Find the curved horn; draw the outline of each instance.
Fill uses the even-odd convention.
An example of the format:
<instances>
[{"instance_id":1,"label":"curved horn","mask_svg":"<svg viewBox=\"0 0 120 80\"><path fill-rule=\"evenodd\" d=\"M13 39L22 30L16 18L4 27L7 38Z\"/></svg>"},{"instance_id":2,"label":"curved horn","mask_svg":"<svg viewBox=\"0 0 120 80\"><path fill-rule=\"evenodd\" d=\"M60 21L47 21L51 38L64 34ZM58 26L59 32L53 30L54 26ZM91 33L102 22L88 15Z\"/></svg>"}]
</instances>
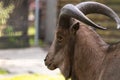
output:
<instances>
[{"instance_id":1,"label":"curved horn","mask_svg":"<svg viewBox=\"0 0 120 80\"><path fill-rule=\"evenodd\" d=\"M83 2L76 5L76 7L86 15L88 14L95 13L102 14L107 16L116 21L117 25L117 29L120 29L120 19L118 15L110 8L103 4L96 2L90 1L86 1L88 2Z\"/></svg>"},{"instance_id":2,"label":"curved horn","mask_svg":"<svg viewBox=\"0 0 120 80\"><path fill-rule=\"evenodd\" d=\"M104 30L105 29L107 28L103 28L103 27L98 25L93 22L81 12L78 8L71 4L68 4L64 6L61 10L61 12L59 18L59 26L62 27L69 27L70 25L70 18L72 17L81 21L93 27Z\"/></svg>"}]
</instances>

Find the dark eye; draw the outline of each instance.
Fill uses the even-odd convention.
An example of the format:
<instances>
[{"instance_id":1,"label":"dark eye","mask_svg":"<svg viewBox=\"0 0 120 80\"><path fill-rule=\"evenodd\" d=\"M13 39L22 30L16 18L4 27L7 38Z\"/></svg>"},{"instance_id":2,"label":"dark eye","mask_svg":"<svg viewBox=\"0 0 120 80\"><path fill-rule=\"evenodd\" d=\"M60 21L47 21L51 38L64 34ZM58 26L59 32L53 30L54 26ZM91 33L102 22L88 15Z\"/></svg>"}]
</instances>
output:
<instances>
[{"instance_id":1,"label":"dark eye","mask_svg":"<svg viewBox=\"0 0 120 80\"><path fill-rule=\"evenodd\" d=\"M57 39L59 42L63 41L63 36L59 35L58 34Z\"/></svg>"}]
</instances>

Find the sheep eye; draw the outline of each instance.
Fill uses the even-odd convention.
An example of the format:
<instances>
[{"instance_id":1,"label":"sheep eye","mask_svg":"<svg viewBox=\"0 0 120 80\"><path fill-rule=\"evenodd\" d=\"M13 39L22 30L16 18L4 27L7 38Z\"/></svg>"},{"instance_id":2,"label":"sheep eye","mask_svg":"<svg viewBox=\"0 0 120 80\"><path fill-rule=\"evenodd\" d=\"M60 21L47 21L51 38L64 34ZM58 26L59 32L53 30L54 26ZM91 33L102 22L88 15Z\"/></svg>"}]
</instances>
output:
<instances>
[{"instance_id":1,"label":"sheep eye","mask_svg":"<svg viewBox=\"0 0 120 80\"><path fill-rule=\"evenodd\" d=\"M61 35L57 36L57 40L60 42L63 41L63 36L59 36Z\"/></svg>"}]
</instances>

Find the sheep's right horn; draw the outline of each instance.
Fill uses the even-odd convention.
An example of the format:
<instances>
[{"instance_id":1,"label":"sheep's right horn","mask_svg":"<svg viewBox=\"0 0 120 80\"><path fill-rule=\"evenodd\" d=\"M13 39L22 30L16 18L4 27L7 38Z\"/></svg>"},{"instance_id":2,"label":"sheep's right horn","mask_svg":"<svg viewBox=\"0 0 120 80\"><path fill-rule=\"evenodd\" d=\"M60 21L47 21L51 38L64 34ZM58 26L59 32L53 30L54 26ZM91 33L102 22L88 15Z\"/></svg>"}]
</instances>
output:
<instances>
[{"instance_id":1,"label":"sheep's right horn","mask_svg":"<svg viewBox=\"0 0 120 80\"><path fill-rule=\"evenodd\" d=\"M59 27L63 27L66 28L70 27L70 18L72 17L79 20L80 21L81 21L87 24L88 25L89 25L96 28L102 29L104 29L102 30L107 29L103 27L98 25L93 22L81 12L78 8L71 4L68 4L64 6L61 10L61 12L59 18Z\"/></svg>"},{"instance_id":2,"label":"sheep's right horn","mask_svg":"<svg viewBox=\"0 0 120 80\"><path fill-rule=\"evenodd\" d=\"M117 28L120 29L120 19L118 15L110 8L103 4L96 2L90 1L86 1L88 2L82 2L76 5L77 8L86 15L89 14L93 13L97 13L105 15L116 21L117 25Z\"/></svg>"}]
</instances>

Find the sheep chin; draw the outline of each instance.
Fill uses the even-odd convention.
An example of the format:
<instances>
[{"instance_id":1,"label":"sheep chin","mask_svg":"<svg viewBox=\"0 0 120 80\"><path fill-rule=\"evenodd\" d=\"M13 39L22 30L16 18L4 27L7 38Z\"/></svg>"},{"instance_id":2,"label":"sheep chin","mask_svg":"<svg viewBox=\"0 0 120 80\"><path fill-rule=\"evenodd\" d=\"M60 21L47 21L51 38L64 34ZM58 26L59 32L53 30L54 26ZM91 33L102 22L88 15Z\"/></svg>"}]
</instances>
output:
<instances>
[{"instance_id":1,"label":"sheep chin","mask_svg":"<svg viewBox=\"0 0 120 80\"><path fill-rule=\"evenodd\" d=\"M71 73L72 70L70 69L72 69L70 64L70 67L68 64L67 67L65 63L61 63L63 64L59 65L59 68L61 72L66 79L69 79L71 76L72 71Z\"/></svg>"},{"instance_id":2,"label":"sheep chin","mask_svg":"<svg viewBox=\"0 0 120 80\"><path fill-rule=\"evenodd\" d=\"M46 67L51 70L55 70L57 67L53 64L51 64Z\"/></svg>"}]
</instances>

